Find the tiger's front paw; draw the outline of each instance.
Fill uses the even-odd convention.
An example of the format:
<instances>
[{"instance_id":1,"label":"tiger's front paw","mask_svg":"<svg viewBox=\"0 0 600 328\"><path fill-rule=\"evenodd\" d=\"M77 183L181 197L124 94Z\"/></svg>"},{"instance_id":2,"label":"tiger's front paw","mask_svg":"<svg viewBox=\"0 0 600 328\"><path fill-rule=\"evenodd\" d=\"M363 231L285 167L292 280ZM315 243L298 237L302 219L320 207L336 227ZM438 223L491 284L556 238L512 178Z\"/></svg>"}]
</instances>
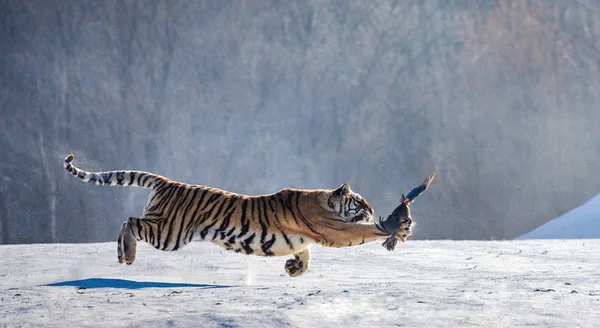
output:
<instances>
[{"instance_id":1,"label":"tiger's front paw","mask_svg":"<svg viewBox=\"0 0 600 328\"><path fill-rule=\"evenodd\" d=\"M289 259L286 261L285 268L286 272L292 277L296 277L301 275L302 274L306 271L306 268L303 262L299 260L295 259Z\"/></svg>"},{"instance_id":2,"label":"tiger's front paw","mask_svg":"<svg viewBox=\"0 0 600 328\"><path fill-rule=\"evenodd\" d=\"M302 261L301 261L294 259L289 259L286 261L285 268L286 272L292 277L296 277L302 274L303 273L302 268L303 264Z\"/></svg>"},{"instance_id":3,"label":"tiger's front paw","mask_svg":"<svg viewBox=\"0 0 600 328\"><path fill-rule=\"evenodd\" d=\"M292 277L297 277L301 275L307 271L309 266L310 258L310 253L308 249L302 251L295 254L293 259L289 259L286 261L285 268L286 272Z\"/></svg>"}]
</instances>

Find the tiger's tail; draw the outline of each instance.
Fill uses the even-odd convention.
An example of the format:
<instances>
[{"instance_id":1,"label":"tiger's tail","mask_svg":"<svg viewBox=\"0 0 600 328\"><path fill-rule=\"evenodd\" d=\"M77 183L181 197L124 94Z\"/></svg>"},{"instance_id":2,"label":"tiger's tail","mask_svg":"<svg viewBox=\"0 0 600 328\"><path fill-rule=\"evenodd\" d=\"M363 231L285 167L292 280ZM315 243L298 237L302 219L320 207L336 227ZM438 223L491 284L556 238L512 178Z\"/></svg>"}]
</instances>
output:
<instances>
[{"instance_id":1,"label":"tiger's tail","mask_svg":"<svg viewBox=\"0 0 600 328\"><path fill-rule=\"evenodd\" d=\"M74 155L70 154L64 159L64 166L65 170L83 181L93 183L97 185L124 186L135 186L149 189L153 189L160 181L168 182L167 178L154 174L148 172L127 170L100 172L89 172L78 168L71 164L74 158Z\"/></svg>"}]
</instances>

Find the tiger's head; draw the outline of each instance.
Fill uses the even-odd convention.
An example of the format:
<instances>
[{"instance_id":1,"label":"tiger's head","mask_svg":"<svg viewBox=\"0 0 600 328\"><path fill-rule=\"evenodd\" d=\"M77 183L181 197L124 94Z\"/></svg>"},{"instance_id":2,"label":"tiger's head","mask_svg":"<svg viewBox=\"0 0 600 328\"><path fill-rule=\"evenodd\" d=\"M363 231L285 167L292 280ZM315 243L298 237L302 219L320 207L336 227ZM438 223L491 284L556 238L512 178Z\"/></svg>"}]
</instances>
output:
<instances>
[{"instance_id":1,"label":"tiger's head","mask_svg":"<svg viewBox=\"0 0 600 328\"><path fill-rule=\"evenodd\" d=\"M350 185L345 183L338 188L327 193L326 203L329 210L337 214L338 217L342 220L349 223L362 223L371 222L374 211L368 202L359 194L352 191Z\"/></svg>"}]
</instances>

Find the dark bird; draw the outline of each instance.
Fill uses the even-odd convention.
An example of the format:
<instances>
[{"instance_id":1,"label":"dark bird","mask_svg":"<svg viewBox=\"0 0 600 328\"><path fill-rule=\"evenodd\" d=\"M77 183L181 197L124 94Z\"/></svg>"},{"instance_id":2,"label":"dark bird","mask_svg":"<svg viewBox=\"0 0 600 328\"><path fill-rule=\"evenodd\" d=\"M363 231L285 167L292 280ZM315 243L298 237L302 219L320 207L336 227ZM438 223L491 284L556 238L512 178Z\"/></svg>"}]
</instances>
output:
<instances>
[{"instance_id":1,"label":"dark bird","mask_svg":"<svg viewBox=\"0 0 600 328\"><path fill-rule=\"evenodd\" d=\"M379 229L391 235L383 242L382 246L391 251L394 250L397 243L397 235L401 234L401 240L404 242L408 236L412 234L412 220L409 205L422 193L427 190L430 184L436 176L436 172L433 172L433 174L424 180L422 184L412 189L406 196L402 195L400 203L390 215L384 220L380 217L380 220L377 224Z\"/></svg>"}]
</instances>

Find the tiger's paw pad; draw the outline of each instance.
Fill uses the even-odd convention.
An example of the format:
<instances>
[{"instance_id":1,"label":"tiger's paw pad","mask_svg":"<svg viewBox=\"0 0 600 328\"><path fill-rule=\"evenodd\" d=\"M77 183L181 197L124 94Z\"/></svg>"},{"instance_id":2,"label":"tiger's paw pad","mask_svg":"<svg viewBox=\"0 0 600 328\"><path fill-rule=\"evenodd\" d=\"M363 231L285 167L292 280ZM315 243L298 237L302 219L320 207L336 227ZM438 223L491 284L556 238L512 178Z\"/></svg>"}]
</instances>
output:
<instances>
[{"instance_id":1,"label":"tiger's paw pad","mask_svg":"<svg viewBox=\"0 0 600 328\"><path fill-rule=\"evenodd\" d=\"M307 269L307 268L303 261L302 261L298 259L289 259L286 261L285 268L286 272L292 277L296 277L299 276L304 273Z\"/></svg>"}]
</instances>

